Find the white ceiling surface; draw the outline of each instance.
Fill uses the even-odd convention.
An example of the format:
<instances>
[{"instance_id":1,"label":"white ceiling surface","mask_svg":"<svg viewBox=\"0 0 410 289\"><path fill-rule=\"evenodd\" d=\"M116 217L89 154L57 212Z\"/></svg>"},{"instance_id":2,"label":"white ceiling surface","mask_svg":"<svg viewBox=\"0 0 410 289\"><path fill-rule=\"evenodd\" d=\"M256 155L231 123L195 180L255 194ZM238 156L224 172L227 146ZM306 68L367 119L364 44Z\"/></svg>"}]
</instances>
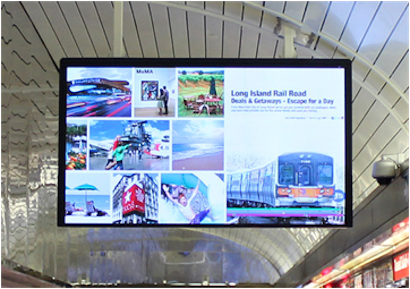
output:
<instances>
[{"instance_id":1,"label":"white ceiling surface","mask_svg":"<svg viewBox=\"0 0 410 289\"><path fill-rule=\"evenodd\" d=\"M163 1L145 2L124 2L123 35L125 57L166 58L278 58L283 55L283 37L277 34L280 23L288 22L303 35L311 35L312 44L305 44L301 38L297 40L296 49L299 58L348 58L353 60L353 197L354 208L378 186L371 176L372 164L383 154L393 154L404 153L408 158L409 120L409 9L407 1L361 1L357 2L343 1L332 2L324 1L289 1L223 2L217 1L169 2ZM76 2L41 2L29 1L25 2L2 2L2 27L13 27L2 31L2 92L41 91L58 90L58 75L56 71L60 59L66 57L112 57L114 27L113 23L114 3L109 1L95 2L84 1ZM256 229L196 229L204 232L232 240L253 249L270 261L280 274L286 272L326 235L327 229L301 229L272 230ZM44 73L38 74L24 65L12 65L20 62L32 63ZM33 35L37 34L41 41L35 41Z\"/></svg>"}]
</instances>

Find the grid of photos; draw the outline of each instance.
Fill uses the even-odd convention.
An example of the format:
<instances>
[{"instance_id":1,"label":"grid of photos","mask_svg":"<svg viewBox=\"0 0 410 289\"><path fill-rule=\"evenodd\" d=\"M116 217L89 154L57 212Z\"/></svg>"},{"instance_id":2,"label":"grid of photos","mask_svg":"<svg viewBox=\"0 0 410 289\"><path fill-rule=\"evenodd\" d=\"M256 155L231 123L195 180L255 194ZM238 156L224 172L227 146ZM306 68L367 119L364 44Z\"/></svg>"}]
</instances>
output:
<instances>
[{"instance_id":1,"label":"grid of photos","mask_svg":"<svg viewBox=\"0 0 410 289\"><path fill-rule=\"evenodd\" d=\"M66 152L65 224L116 224L120 225L173 224L226 224L227 216L226 188L224 170L224 117L223 108L224 70L206 69L83 67L69 67L67 71Z\"/></svg>"}]
</instances>

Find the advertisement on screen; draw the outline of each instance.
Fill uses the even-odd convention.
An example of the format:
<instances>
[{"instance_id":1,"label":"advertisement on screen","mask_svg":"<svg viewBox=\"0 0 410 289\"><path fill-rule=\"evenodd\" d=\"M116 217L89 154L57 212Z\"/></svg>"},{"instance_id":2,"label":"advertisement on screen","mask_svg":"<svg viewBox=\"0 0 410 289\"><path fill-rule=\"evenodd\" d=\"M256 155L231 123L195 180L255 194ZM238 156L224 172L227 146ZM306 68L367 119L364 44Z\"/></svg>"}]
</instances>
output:
<instances>
[{"instance_id":1,"label":"advertisement on screen","mask_svg":"<svg viewBox=\"0 0 410 289\"><path fill-rule=\"evenodd\" d=\"M201 61L132 59L128 61L96 59L63 59L60 80L60 123L59 180L59 225L150 226L218 226L306 227L310 226L351 227L351 76L349 60L318 60L259 60L247 61L235 60Z\"/></svg>"}]
</instances>

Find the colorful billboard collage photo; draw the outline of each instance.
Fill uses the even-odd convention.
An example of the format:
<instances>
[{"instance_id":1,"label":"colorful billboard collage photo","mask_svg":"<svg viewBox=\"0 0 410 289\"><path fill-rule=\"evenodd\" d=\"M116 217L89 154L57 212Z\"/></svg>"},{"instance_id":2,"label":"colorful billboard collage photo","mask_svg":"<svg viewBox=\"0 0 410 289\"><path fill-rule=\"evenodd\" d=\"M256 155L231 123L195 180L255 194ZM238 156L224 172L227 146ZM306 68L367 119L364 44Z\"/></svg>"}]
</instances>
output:
<instances>
[{"instance_id":1,"label":"colorful billboard collage photo","mask_svg":"<svg viewBox=\"0 0 410 289\"><path fill-rule=\"evenodd\" d=\"M67 67L65 163L65 224L191 224L224 223L226 219L226 195L224 187L224 172L223 71L182 70L163 68L143 68Z\"/></svg>"}]
</instances>

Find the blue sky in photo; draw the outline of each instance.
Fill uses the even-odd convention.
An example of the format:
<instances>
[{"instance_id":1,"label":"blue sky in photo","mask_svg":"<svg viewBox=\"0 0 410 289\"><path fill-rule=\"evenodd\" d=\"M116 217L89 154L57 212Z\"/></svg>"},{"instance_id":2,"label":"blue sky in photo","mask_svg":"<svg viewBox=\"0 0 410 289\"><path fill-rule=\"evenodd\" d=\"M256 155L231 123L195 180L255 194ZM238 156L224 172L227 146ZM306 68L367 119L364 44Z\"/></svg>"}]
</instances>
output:
<instances>
[{"instance_id":1,"label":"blue sky in photo","mask_svg":"<svg viewBox=\"0 0 410 289\"><path fill-rule=\"evenodd\" d=\"M131 85L132 79L132 68L122 67L69 67L67 70L67 81L89 78L105 78L109 80L123 80L128 81Z\"/></svg>"},{"instance_id":2,"label":"blue sky in photo","mask_svg":"<svg viewBox=\"0 0 410 289\"><path fill-rule=\"evenodd\" d=\"M224 144L224 125L223 121L219 120L205 120L202 119L198 120L189 120L173 121L173 144L209 143L216 144Z\"/></svg>"},{"instance_id":3,"label":"blue sky in photo","mask_svg":"<svg viewBox=\"0 0 410 289\"><path fill-rule=\"evenodd\" d=\"M134 121L120 120L122 121L112 120L90 120L90 139L97 141L101 141L112 140L118 135L122 135L125 129L129 123L133 123ZM169 129L169 121L159 120L161 121L152 120L148 120L144 126L147 133L151 133L154 140L157 138L161 138Z\"/></svg>"}]
</instances>

